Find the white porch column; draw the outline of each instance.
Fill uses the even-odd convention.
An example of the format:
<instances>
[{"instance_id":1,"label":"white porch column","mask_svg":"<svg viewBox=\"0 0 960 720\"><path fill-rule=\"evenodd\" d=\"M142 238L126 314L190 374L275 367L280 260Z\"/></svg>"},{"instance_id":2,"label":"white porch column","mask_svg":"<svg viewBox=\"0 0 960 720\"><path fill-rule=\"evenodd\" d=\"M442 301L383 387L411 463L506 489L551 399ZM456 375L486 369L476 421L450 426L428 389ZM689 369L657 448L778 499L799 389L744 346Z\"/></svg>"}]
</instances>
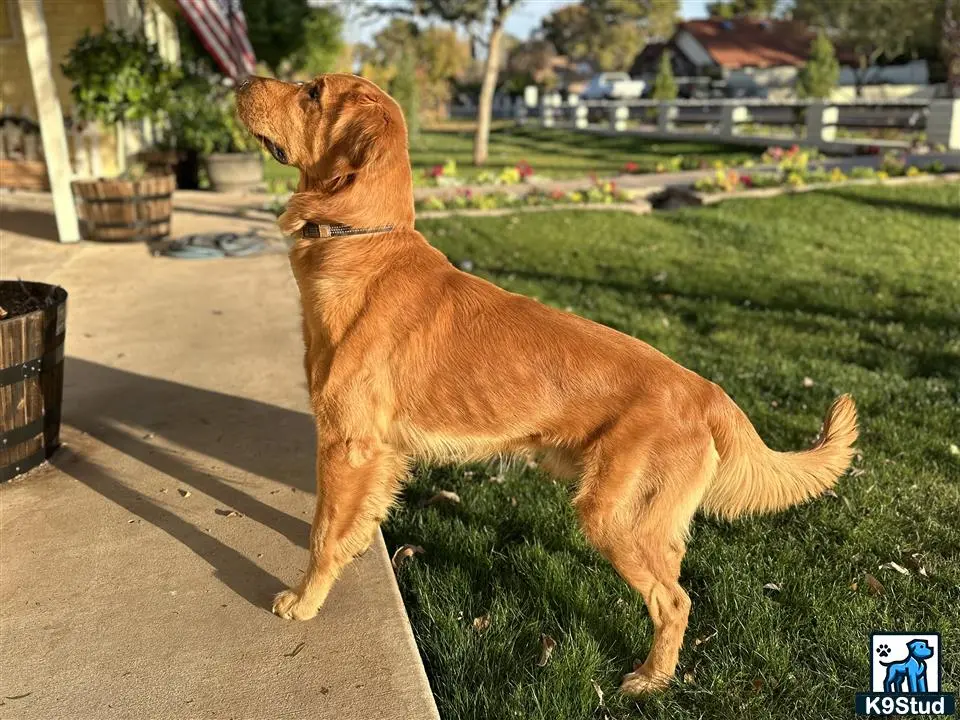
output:
<instances>
[{"instance_id":1,"label":"white porch column","mask_svg":"<svg viewBox=\"0 0 960 720\"><path fill-rule=\"evenodd\" d=\"M951 151L960 150L960 99L931 100L927 125L928 142L935 145L941 144Z\"/></svg>"},{"instance_id":2,"label":"white porch column","mask_svg":"<svg viewBox=\"0 0 960 720\"><path fill-rule=\"evenodd\" d=\"M77 242L80 238L78 220L71 185L72 173L61 106L52 76L49 41L43 10L43 0L18 0L23 33L37 108L44 154L52 192L58 234L60 242Z\"/></svg>"}]
</instances>

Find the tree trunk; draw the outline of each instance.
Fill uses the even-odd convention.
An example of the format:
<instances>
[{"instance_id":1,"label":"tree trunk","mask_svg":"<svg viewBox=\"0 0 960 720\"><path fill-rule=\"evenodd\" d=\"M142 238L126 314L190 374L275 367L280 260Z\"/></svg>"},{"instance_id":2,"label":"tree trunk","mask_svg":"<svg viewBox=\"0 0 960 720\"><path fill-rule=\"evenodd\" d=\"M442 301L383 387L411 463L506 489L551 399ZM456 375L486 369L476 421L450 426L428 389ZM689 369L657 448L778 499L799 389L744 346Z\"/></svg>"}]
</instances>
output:
<instances>
[{"instance_id":1,"label":"tree trunk","mask_svg":"<svg viewBox=\"0 0 960 720\"><path fill-rule=\"evenodd\" d=\"M486 164L488 155L488 146L493 102L500 62L500 47L504 32L504 25L505 13L500 13L494 18L489 42L488 51L479 99L477 125L474 144L474 164L478 166Z\"/></svg>"}]
</instances>

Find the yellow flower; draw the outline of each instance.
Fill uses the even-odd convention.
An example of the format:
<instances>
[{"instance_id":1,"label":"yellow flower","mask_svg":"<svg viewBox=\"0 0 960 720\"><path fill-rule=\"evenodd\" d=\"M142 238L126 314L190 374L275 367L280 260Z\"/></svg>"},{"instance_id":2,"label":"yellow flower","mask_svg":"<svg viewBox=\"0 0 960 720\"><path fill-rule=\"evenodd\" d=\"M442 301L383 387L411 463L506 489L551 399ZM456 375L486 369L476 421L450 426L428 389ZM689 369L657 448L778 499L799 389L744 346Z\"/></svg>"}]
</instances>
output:
<instances>
[{"instance_id":1,"label":"yellow flower","mask_svg":"<svg viewBox=\"0 0 960 720\"><path fill-rule=\"evenodd\" d=\"M911 166L911 167L907 169L906 175L909 177L914 177L918 176L922 174L921 170L915 166Z\"/></svg>"},{"instance_id":2,"label":"yellow flower","mask_svg":"<svg viewBox=\"0 0 960 720\"><path fill-rule=\"evenodd\" d=\"M889 174L885 171L878 171L876 174L877 179L882 180L880 181L885 180L889 178Z\"/></svg>"}]
</instances>

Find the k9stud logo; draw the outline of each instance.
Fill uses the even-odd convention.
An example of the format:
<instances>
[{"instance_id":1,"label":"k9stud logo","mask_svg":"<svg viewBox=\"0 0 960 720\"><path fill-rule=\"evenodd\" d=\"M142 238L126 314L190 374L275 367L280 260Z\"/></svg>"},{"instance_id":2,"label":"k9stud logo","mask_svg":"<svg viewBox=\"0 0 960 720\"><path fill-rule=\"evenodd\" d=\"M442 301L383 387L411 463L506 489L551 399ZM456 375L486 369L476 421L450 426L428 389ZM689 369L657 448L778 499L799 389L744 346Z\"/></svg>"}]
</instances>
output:
<instances>
[{"instance_id":1,"label":"k9stud logo","mask_svg":"<svg viewBox=\"0 0 960 720\"><path fill-rule=\"evenodd\" d=\"M941 692L941 653L940 637L938 633L874 633L871 637L871 692L856 694L856 713L866 715L941 715L951 715L956 711L954 694Z\"/></svg>"}]
</instances>

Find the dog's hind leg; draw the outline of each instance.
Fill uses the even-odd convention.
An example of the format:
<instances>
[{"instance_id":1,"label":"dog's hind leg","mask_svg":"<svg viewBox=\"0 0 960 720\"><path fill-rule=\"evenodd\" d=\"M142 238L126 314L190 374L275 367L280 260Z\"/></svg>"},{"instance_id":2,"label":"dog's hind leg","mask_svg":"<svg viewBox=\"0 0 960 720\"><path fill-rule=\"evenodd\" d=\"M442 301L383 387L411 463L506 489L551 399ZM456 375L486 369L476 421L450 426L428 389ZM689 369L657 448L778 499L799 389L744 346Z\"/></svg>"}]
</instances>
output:
<instances>
[{"instance_id":1,"label":"dog's hind leg","mask_svg":"<svg viewBox=\"0 0 960 720\"><path fill-rule=\"evenodd\" d=\"M317 503L310 535L310 554L307 572L298 587L278 593L273 604L273 612L286 619L306 620L315 616L343 567L367 548L394 499L407 466L406 461L392 449L373 440L329 440L321 436L318 440L317 475Z\"/></svg>"},{"instance_id":2,"label":"dog's hind leg","mask_svg":"<svg viewBox=\"0 0 960 720\"><path fill-rule=\"evenodd\" d=\"M637 694L665 687L674 675L691 605L689 598L678 582L689 524L700 502L706 486L716 469L717 455L709 432L693 429L667 435L661 431L638 447L634 440L633 451L610 453L601 448L586 460L583 481L575 502L587 537L610 561L625 580L644 597L654 628L654 639L648 655L642 666L625 676L620 690L628 694ZM616 438L605 438L603 442L606 447L616 447Z\"/></svg>"}]
</instances>

